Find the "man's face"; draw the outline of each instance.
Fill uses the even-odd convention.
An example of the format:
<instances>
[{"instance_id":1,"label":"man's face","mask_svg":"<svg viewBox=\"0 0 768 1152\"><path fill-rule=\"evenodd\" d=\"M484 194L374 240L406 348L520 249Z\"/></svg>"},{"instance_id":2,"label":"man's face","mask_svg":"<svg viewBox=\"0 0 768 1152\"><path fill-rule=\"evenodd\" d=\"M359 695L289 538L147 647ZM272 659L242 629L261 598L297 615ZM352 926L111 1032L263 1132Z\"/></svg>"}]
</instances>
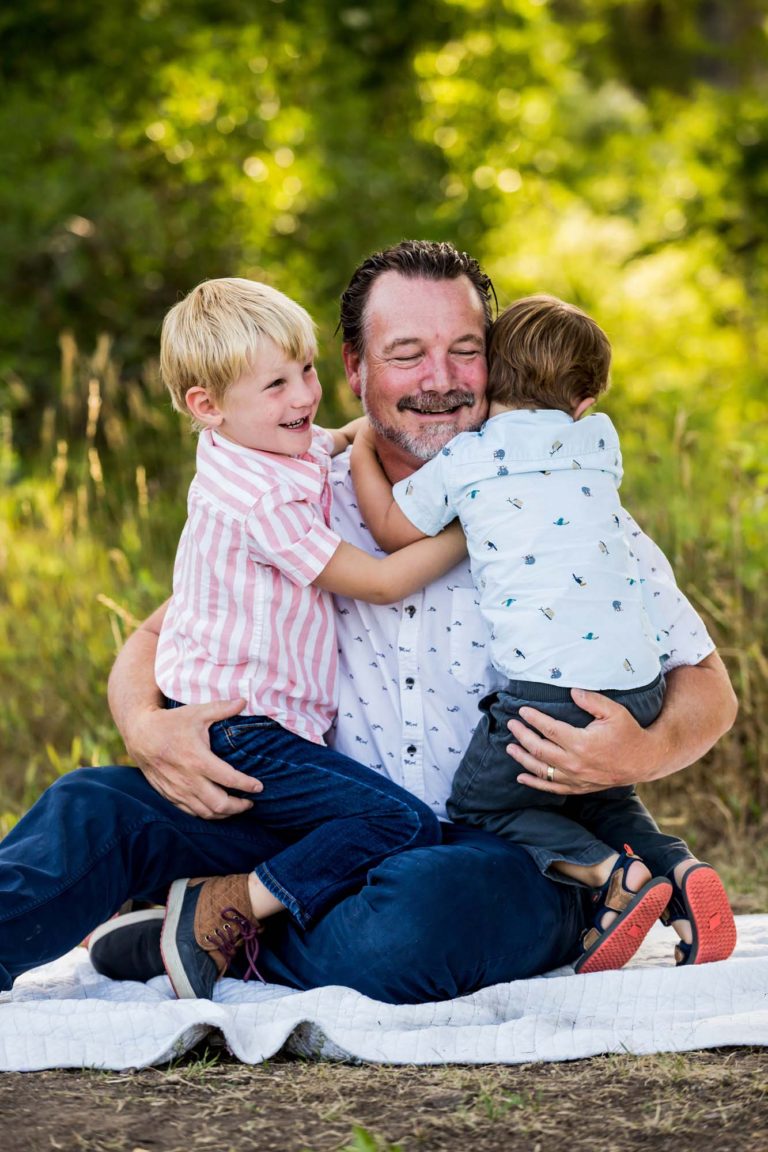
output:
<instances>
[{"instance_id":1,"label":"man's face","mask_svg":"<svg viewBox=\"0 0 768 1152\"><path fill-rule=\"evenodd\" d=\"M451 280L410 279L392 271L381 274L372 287L365 311L365 352L362 360L346 345L343 351L351 387L360 398L381 444L380 455L389 473L405 474L436 454L457 433L478 428L487 415L486 399L485 314L478 293L466 276Z\"/></svg>"}]
</instances>

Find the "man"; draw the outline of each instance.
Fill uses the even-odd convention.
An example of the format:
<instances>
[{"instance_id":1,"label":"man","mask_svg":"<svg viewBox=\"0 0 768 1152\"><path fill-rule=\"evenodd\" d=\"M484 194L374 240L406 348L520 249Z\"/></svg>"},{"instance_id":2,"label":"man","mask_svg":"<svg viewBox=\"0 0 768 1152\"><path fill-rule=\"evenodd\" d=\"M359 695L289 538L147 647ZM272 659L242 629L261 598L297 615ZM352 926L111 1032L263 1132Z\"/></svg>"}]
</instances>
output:
<instances>
[{"instance_id":1,"label":"man","mask_svg":"<svg viewBox=\"0 0 768 1152\"><path fill-rule=\"evenodd\" d=\"M8 987L17 973L60 954L130 897L163 902L168 884L176 878L245 872L275 849L275 837L258 826L258 783L213 757L207 744L208 725L240 711L243 703L164 710L153 681L154 652L164 609L160 609L127 641L110 679L110 703L128 749L144 774L129 768L79 770L55 784L0 846L0 863L13 866L13 899L0 915L0 986ZM370 873L363 891L342 901L304 933L286 917L272 919L261 938L259 969L267 979L301 988L340 983L387 1002L415 1002L460 996L492 983L530 976L569 960L585 922L580 891L544 880L525 851L476 829L445 824L443 844L391 857ZM446 244L405 242L361 264L342 299L344 359L348 380L370 414L383 464L392 481L404 478L460 431L480 426L485 416L485 339L490 320L490 283L473 260ZM387 774L426 800L442 816L453 773L475 723L477 700L495 687L468 568L463 566L401 605L381 608L339 600L340 700L334 746ZM704 753L734 720L735 703L725 670L714 654L697 665L672 669L664 712L650 729L641 730L625 710L594 693L578 693L578 703L597 717L587 729L575 730L535 713L526 714L538 731L515 725L522 778L532 786L566 794L661 777L684 767ZM160 970L157 918L150 914L114 920L101 939L115 976L147 979ZM345 458L336 458L333 525L350 543L375 551L357 512ZM642 537L635 548L651 564L656 552Z\"/></svg>"}]
</instances>

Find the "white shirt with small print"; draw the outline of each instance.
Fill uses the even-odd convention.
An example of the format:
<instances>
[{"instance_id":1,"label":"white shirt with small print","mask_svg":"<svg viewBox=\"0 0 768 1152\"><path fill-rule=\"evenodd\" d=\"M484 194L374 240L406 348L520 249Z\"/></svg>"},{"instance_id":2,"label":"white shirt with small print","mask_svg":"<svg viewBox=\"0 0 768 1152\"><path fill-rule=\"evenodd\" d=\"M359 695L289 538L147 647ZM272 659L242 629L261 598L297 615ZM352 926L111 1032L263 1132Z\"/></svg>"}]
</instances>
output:
<instances>
[{"instance_id":1,"label":"white shirt with small print","mask_svg":"<svg viewBox=\"0 0 768 1152\"><path fill-rule=\"evenodd\" d=\"M483 617L467 560L440 579L397 605L377 606L336 596L339 650L339 703L337 719L327 738L339 751L382 773L426 802L440 818L447 819L445 807L454 775L479 718L478 701L503 685L506 679L490 662L489 628ZM699 618L683 596L664 601L670 612L654 621L669 636L667 669L697 663L713 649ZM341 538L373 555L382 555L359 514L346 453L333 459L331 475L332 498L331 524ZM668 563L656 545L642 533L627 512L621 512L624 531L636 556L640 575L675 584Z\"/></svg>"}]
</instances>

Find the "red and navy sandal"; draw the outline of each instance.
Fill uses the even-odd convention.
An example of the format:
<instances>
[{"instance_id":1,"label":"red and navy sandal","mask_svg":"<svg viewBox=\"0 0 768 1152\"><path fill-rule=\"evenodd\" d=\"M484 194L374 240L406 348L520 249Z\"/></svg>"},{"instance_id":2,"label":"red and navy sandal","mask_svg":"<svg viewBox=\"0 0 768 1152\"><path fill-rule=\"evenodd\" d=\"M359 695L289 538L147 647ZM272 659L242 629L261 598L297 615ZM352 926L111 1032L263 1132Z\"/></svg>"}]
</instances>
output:
<instances>
[{"instance_id":1,"label":"red and navy sandal","mask_svg":"<svg viewBox=\"0 0 768 1152\"><path fill-rule=\"evenodd\" d=\"M672 896L661 916L662 922L667 925L677 920L686 920L691 924L692 944L679 940L675 948L675 960L677 966L709 963L727 959L733 952L736 942L736 929L733 915L726 892L716 871L707 863L697 863L685 873L680 886L672 880Z\"/></svg>"},{"instance_id":2,"label":"red and navy sandal","mask_svg":"<svg viewBox=\"0 0 768 1152\"><path fill-rule=\"evenodd\" d=\"M607 881L593 896L595 907L594 926L583 934L581 944L582 952L573 965L576 973L588 973L619 969L627 963L639 948L650 929L669 904L672 893L672 884L664 877L651 878L638 892L631 891L626 884L628 870L633 863L642 862L625 844L625 851L620 854ZM603 929L602 920L606 911L617 912L616 918Z\"/></svg>"}]
</instances>

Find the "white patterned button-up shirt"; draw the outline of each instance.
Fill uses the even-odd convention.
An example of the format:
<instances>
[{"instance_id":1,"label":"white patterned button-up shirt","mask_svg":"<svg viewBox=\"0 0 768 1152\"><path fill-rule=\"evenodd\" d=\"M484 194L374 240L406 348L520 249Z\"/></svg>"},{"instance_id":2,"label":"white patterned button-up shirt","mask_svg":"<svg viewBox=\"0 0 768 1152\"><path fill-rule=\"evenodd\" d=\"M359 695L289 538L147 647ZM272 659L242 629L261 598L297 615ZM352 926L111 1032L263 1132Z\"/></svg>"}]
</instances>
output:
<instances>
[{"instance_id":1,"label":"white patterned button-up shirt","mask_svg":"<svg viewBox=\"0 0 768 1152\"><path fill-rule=\"evenodd\" d=\"M444 577L397 605L376 606L336 596L339 651L339 704L337 720L327 739L340 751L387 776L428 803L440 818L446 819L445 806L455 772L479 718L478 701L503 685L504 679L489 660L489 632L482 617L468 562L462 563ZM344 540L374 555L382 554L362 521L349 472L347 453L333 459L331 477L333 501L330 524ZM667 667L700 662L701 644L689 633L701 623L697 615L686 607L670 629L675 644ZM669 568L661 552L625 512L627 532L642 569Z\"/></svg>"}]
</instances>

